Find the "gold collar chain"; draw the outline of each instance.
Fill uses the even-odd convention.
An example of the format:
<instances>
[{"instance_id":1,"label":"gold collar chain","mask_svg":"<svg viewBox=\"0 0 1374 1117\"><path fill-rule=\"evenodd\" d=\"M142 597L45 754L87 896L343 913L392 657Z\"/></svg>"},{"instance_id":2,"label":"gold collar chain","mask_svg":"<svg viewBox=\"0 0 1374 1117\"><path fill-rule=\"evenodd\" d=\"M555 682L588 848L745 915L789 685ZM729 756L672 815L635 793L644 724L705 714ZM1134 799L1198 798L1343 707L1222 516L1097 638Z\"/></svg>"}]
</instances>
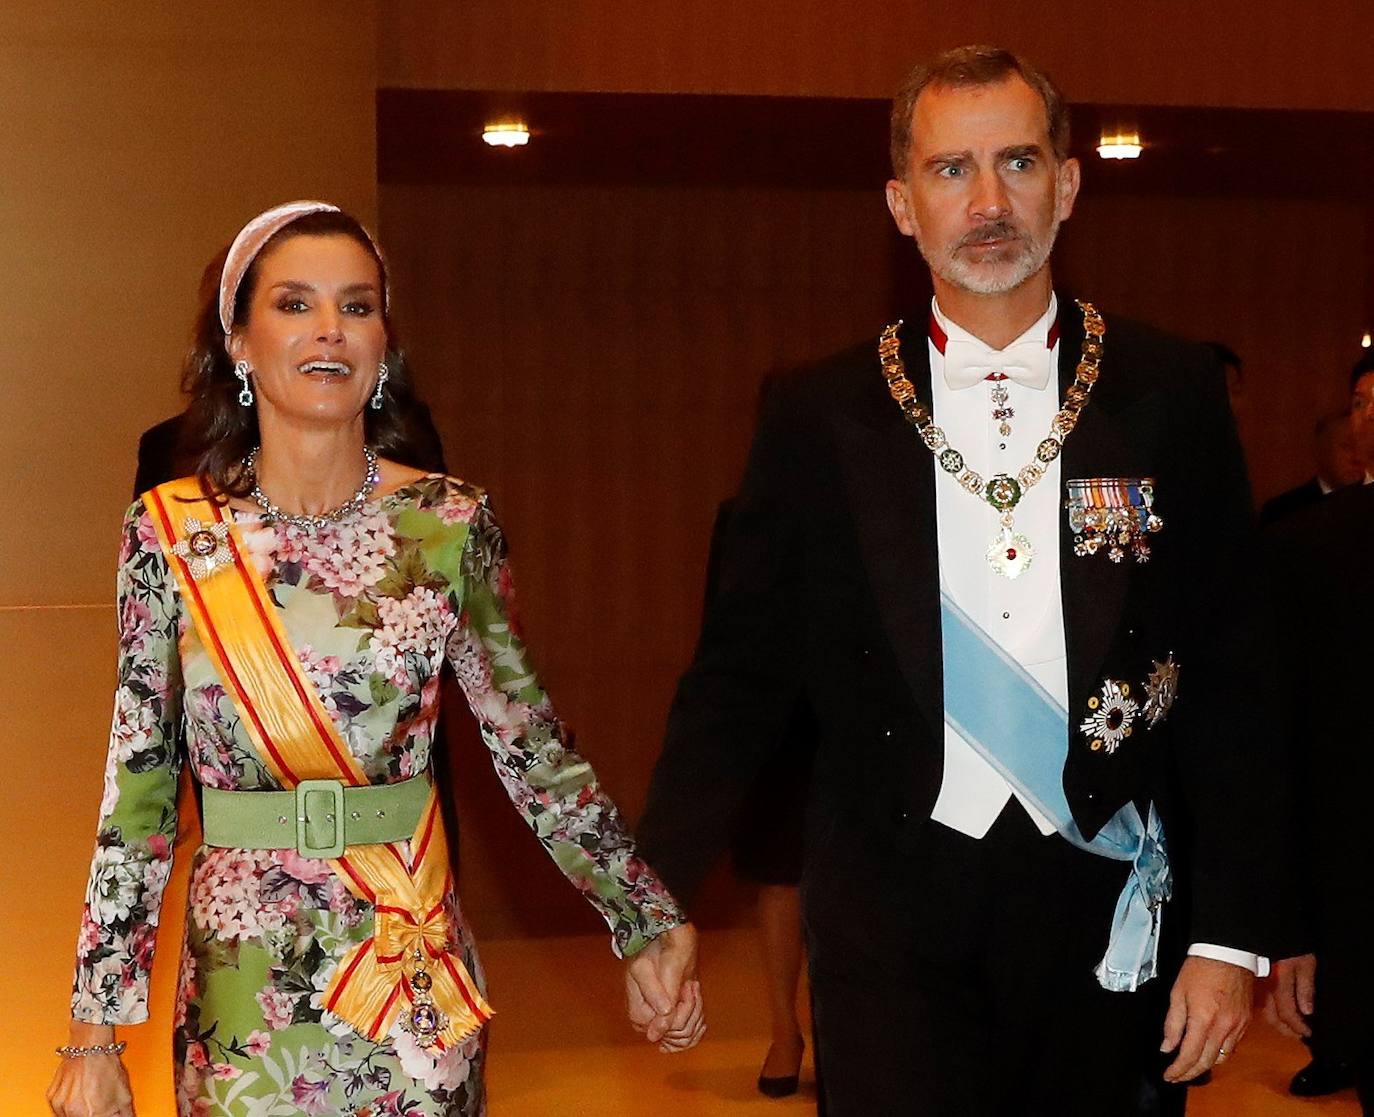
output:
<instances>
[{"instance_id":1,"label":"gold collar chain","mask_svg":"<svg viewBox=\"0 0 1374 1117\"><path fill-rule=\"evenodd\" d=\"M972 495L994 508L1000 514L1001 530L985 554L995 573L1013 580L1029 567L1035 551L1027 537L1014 531L1014 511L1026 492L1042 479L1046 467L1057 458L1067 437L1073 431L1100 375L1100 364L1104 351L1105 322L1094 306L1083 300L1075 300L1083 314L1085 334L1073 384L1067 389L1063 403L1051 422L1050 434L1036 446L1035 459L1015 474L999 473L986 482L980 474L967 466L963 454L948 443L943 430L934 423L930 409L918 399L900 356L899 321L883 329L878 346L881 367L891 395L940 466Z\"/></svg>"}]
</instances>

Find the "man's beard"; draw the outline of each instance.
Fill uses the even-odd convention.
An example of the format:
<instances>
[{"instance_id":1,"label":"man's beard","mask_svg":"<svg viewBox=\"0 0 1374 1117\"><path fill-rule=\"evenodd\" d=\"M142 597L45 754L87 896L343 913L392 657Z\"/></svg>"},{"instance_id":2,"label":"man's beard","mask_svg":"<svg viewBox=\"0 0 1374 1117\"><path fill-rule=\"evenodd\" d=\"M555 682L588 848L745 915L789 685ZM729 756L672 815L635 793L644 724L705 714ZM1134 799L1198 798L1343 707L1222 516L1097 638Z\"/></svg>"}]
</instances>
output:
<instances>
[{"instance_id":1,"label":"man's beard","mask_svg":"<svg viewBox=\"0 0 1374 1117\"><path fill-rule=\"evenodd\" d=\"M988 222L964 235L949 249L936 256L917 231L916 240L921 253L934 274L954 287L979 295L995 295L1014 290L1042 269L1049 259L1061 223L1056 218L1043 240L1038 240L1006 220ZM960 254L962 248L994 240L1009 242L992 257L975 263Z\"/></svg>"}]
</instances>

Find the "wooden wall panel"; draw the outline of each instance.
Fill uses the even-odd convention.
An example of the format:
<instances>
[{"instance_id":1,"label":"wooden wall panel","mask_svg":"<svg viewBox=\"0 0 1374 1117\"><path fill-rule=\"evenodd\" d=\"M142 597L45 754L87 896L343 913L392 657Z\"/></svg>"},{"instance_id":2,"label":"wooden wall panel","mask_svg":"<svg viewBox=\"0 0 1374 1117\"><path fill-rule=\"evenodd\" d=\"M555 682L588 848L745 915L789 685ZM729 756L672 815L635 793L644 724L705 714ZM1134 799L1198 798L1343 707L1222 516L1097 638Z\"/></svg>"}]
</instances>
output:
<instances>
[{"instance_id":1,"label":"wooden wall panel","mask_svg":"<svg viewBox=\"0 0 1374 1117\"><path fill-rule=\"evenodd\" d=\"M612 0L476 0L446 4L383 0L379 55L383 86L507 90L580 90L888 97L912 64L945 48L968 42L995 42L1022 51L1053 73L1074 101L1302 108L1374 108L1374 90L1368 80L1368 44L1374 37L1374 7L1365 0L1314 0L1310 3L1254 3L1249 0L1154 0L1149 4L1105 5L1089 0L992 0L957 5L916 0L851 0L842 4L803 0L693 0L642 0L632 5Z\"/></svg>"},{"instance_id":2,"label":"wooden wall panel","mask_svg":"<svg viewBox=\"0 0 1374 1117\"><path fill-rule=\"evenodd\" d=\"M1245 379L1235 406L1256 495L1260 501L1310 477L1315 468L1310 435L1318 417L1348 404L1348 372L1359 353L1359 338L1366 326L1365 294L1374 278L1365 248L1368 209L1352 203L1296 200L1114 197L1093 199L1090 194L1064 229L1057 261L1060 277L1101 304L1193 338L1223 340L1245 361Z\"/></svg>"}]
</instances>

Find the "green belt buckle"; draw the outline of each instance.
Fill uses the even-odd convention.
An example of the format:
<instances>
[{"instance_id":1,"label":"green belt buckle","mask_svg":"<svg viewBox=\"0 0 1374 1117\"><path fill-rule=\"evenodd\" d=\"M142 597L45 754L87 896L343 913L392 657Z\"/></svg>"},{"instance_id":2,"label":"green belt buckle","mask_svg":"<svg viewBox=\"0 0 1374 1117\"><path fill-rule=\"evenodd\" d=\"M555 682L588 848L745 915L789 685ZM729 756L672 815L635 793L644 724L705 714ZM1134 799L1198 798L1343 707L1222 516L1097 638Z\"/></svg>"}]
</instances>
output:
<instances>
[{"instance_id":1,"label":"green belt buckle","mask_svg":"<svg viewBox=\"0 0 1374 1117\"><path fill-rule=\"evenodd\" d=\"M339 780L324 779L302 780L295 788L296 848L300 856L318 859L335 859L341 857L345 851L344 824L345 815L344 786ZM315 808L314 818L327 824L331 818L333 823L333 842L327 845L311 845L307 829L307 818L311 816L311 808Z\"/></svg>"}]
</instances>

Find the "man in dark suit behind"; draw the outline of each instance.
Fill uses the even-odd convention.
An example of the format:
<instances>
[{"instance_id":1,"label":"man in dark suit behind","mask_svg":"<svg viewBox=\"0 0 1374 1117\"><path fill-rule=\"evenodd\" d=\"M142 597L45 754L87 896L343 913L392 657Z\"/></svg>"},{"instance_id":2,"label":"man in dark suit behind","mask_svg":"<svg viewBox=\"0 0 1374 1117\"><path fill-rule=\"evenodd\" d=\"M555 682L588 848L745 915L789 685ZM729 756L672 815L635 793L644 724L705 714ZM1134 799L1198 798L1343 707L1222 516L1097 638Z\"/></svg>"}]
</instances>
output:
<instances>
[{"instance_id":1,"label":"man in dark suit behind","mask_svg":"<svg viewBox=\"0 0 1374 1117\"><path fill-rule=\"evenodd\" d=\"M1374 551L1374 484L1339 491L1275 528L1268 540L1273 605L1280 625L1271 645L1278 688L1289 700L1285 725L1299 796L1299 876L1305 886L1297 906L1304 954L1277 962L1274 1007L1288 1029L1305 1037L1317 1026L1325 1060L1352 1068L1365 1114L1374 1115L1374 891L1369 884L1368 798L1374 785L1374 721L1369 708L1370 681L1374 676L1374 601L1370 591L1370 556Z\"/></svg>"},{"instance_id":2,"label":"man in dark suit behind","mask_svg":"<svg viewBox=\"0 0 1374 1117\"><path fill-rule=\"evenodd\" d=\"M1235 1048L1248 1022L1254 975L1277 940L1271 873L1284 829L1260 702L1247 674L1255 649L1242 590L1251 540L1250 498L1220 370L1208 351L1108 314L1102 339L1096 312L1053 290L1047 261L1059 222L1070 215L1079 184L1061 98L1040 72L1004 50L962 47L913 72L894 105L891 212L931 265L936 301L876 338L777 385L765 404L723 553L720 588L675 701L639 835L646 855L679 896L689 896L727 840L738 804L800 695L812 707L818 738L802 889L825 1103L830 1116L1104 1117L1182 1109L1182 1086ZM1175 899L1164 908L1160 977L1148 981L1150 949L1097 978L1115 910L1133 910L1158 929L1159 908L1130 907L1130 886L1159 891L1127 865L1081 848L1114 821L1158 809L1171 850ZM987 758L986 741L950 711L1003 713L998 694L1014 679L1017 702L1057 709L1057 727L1026 736L1045 798L1035 798ZM942 639L965 629L957 607L992 649L974 671L942 652ZM1064 522L1066 485L1087 518ZM1110 539L1092 534L1116 507Z\"/></svg>"},{"instance_id":3,"label":"man in dark suit behind","mask_svg":"<svg viewBox=\"0 0 1374 1117\"><path fill-rule=\"evenodd\" d=\"M1267 500L1260 513L1260 527L1267 527L1317 502L1335 490L1358 483L1363 479L1364 471L1357 454L1348 412L1324 416L1317 424L1313 434L1317 463L1317 474L1308 481Z\"/></svg>"}]
</instances>

